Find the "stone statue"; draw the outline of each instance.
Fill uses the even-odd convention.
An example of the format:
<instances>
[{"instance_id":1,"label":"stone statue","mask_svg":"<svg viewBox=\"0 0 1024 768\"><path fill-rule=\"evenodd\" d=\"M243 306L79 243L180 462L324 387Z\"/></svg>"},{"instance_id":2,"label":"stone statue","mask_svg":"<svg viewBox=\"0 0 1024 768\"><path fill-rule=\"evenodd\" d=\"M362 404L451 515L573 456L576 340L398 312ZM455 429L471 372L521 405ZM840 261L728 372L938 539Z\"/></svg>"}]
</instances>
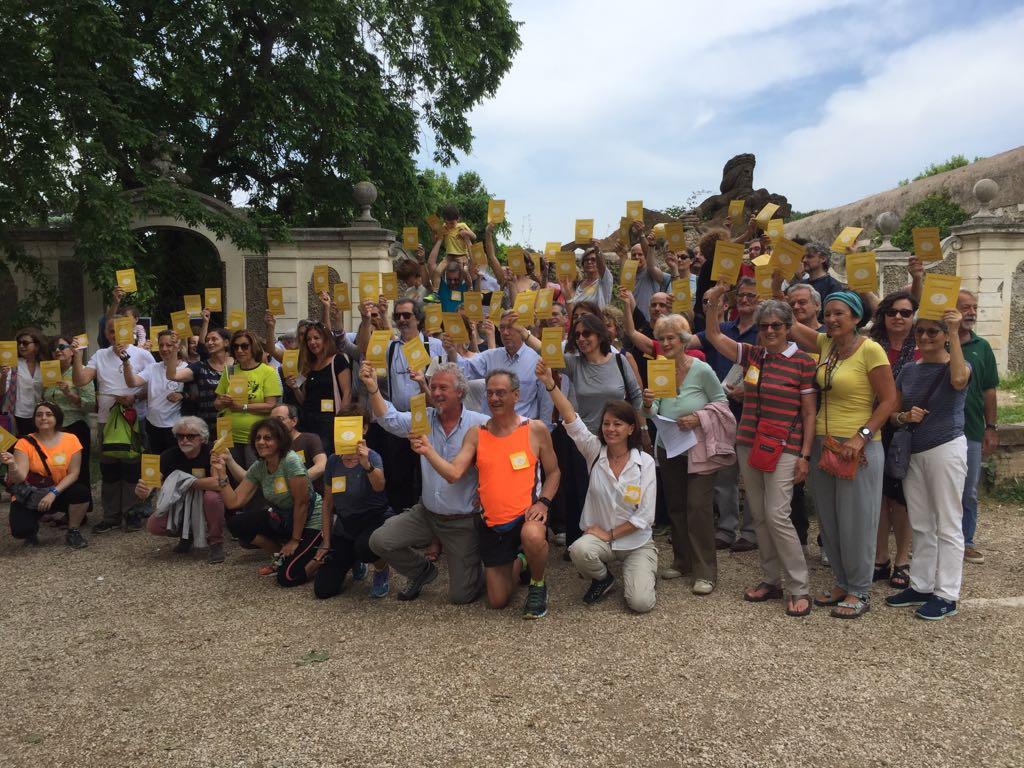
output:
<instances>
[{"instance_id":1,"label":"stone statue","mask_svg":"<svg viewBox=\"0 0 1024 768\"><path fill-rule=\"evenodd\" d=\"M791 207L784 196L770 193L764 188L754 190L753 185L753 175L756 159L753 154L745 153L733 157L724 165L722 180L719 186L720 194L709 197L697 206L696 212L702 220L720 220L727 217L729 202L736 199L746 200L746 211L748 216L758 212L766 203L771 202L780 206L779 211L774 216L778 218L788 218L791 213Z\"/></svg>"}]
</instances>

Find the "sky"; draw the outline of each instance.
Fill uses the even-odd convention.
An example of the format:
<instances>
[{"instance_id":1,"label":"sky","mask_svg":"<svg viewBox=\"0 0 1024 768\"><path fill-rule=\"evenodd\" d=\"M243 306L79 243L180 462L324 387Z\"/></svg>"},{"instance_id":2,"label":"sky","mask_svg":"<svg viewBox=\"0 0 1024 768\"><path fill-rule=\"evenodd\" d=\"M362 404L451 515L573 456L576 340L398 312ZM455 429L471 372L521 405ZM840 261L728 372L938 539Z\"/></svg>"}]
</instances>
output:
<instances>
[{"instance_id":1,"label":"sky","mask_svg":"<svg viewBox=\"0 0 1024 768\"><path fill-rule=\"evenodd\" d=\"M627 3L598 0L513 0L510 7L524 43L494 97L476 106L469 118L475 136L472 151L444 171L453 177L463 170L477 170L493 197L504 199L514 242L541 247L549 240L572 240L575 218L594 218L599 236L616 230L627 200L640 199L653 210L683 203L697 189L718 193L722 167L731 156L749 151L757 156L753 186L787 196L796 211L838 206L887 189L952 155L989 156L1023 144L1024 2L941 0L633 0ZM420 166L433 168L431 135L421 136Z\"/></svg>"}]
</instances>

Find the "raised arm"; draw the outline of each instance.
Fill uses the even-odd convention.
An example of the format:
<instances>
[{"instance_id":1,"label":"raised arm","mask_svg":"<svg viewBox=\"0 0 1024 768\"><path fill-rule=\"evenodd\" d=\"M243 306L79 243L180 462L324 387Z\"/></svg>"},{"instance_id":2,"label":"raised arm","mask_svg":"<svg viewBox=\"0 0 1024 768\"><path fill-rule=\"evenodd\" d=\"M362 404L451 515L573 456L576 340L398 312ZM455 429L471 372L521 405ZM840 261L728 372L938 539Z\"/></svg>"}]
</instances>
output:
<instances>
[{"instance_id":1,"label":"raised arm","mask_svg":"<svg viewBox=\"0 0 1024 768\"><path fill-rule=\"evenodd\" d=\"M561 390L555 385L553 372L542 359L537 362L535 371L538 379L549 394L564 423L568 425L576 421L578 416L571 403Z\"/></svg>"},{"instance_id":2,"label":"raised arm","mask_svg":"<svg viewBox=\"0 0 1024 768\"><path fill-rule=\"evenodd\" d=\"M626 335L632 342L635 348L645 355L650 356L654 354L654 344L652 340L637 330L634 323L633 314L636 305L636 301L631 291L620 286L619 291L619 297L625 305L624 318L624 331Z\"/></svg>"},{"instance_id":3,"label":"raised arm","mask_svg":"<svg viewBox=\"0 0 1024 768\"><path fill-rule=\"evenodd\" d=\"M719 353L732 362L738 362L740 354L740 346L736 341L725 336L720 330L721 298L727 290L727 286L721 282L704 293L708 303L706 309L706 320L705 337L715 348Z\"/></svg>"},{"instance_id":4,"label":"raised arm","mask_svg":"<svg viewBox=\"0 0 1024 768\"><path fill-rule=\"evenodd\" d=\"M447 461L437 453L426 436L410 436L410 443L414 452L425 457L430 464L445 480L451 484L458 482L474 463L478 441L479 426L473 426L467 433L460 449L451 462Z\"/></svg>"},{"instance_id":5,"label":"raised arm","mask_svg":"<svg viewBox=\"0 0 1024 768\"><path fill-rule=\"evenodd\" d=\"M179 361L178 354L180 343L176 332L173 336L174 348L165 361L165 375L168 380L187 383L194 381L194 374L190 367L186 366L179 368L178 365Z\"/></svg>"},{"instance_id":6,"label":"raised arm","mask_svg":"<svg viewBox=\"0 0 1024 768\"><path fill-rule=\"evenodd\" d=\"M82 387L95 380L96 373L96 369L85 367L83 363L83 350L79 345L78 339L72 340L73 355L72 362L72 382L77 387Z\"/></svg>"},{"instance_id":7,"label":"raised arm","mask_svg":"<svg viewBox=\"0 0 1024 768\"><path fill-rule=\"evenodd\" d=\"M543 469L544 475L544 481L541 488L540 496L550 500L554 498L557 492L560 481L560 470L554 450L550 432L543 421L531 420L530 425L530 437L533 449ZM526 520L534 520L546 523L548 515L548 506L538 500L526 512Z\"/></svg>"},{"instance_id":8,"label":"raised arm","mask_svg":"<svg viewBox=\"0 0 1024 768\"><path fill-rule=\"evenodd\" d=\"M114 350L118 357L122 359L123 363L121 367L126 385L131 388L138 388L146 386L146 380L137 375L132 367L130 358L126 359L125 345L115 344Z\"/></svg>"},{"instance_id":9,"label":"raised arm","mask_svg":"<svg viewBox=\"0 0 1024 768\"><path fill-rule=\"evenodd\" d=\"M965 361L959 338L959 328L962 317L961 313L955 309L945 311L943 319L948 328L950 363L950 375L953 388L958 391L963 390L968 384L971 374L971 370Z\"/></svg>"},{"instance_id":10,"label":"raised arm","mask_svg":"<svg viewBox=\"0 0 1024 768\"><path fill-rule=\"evenodd\" d=\"M801 350L814 354L818 353L817 341L819 333L814 329L799 323L794 322L789 331L789 338L797 344Z\"/></svg>"},{"instance_id":11,"label":"raised arm","mask_svg":"<svg viewBox=\"0 0 1024 768\"><path fill-rule=\"evenodd\" d=\"M427 281L429 290L433 290L436 281L441 279L441 269L438 264L440 248L444 238L443 232L437 232L435 235L435 241L428 256L427 267Z\"/></svg>"}]
</instances>

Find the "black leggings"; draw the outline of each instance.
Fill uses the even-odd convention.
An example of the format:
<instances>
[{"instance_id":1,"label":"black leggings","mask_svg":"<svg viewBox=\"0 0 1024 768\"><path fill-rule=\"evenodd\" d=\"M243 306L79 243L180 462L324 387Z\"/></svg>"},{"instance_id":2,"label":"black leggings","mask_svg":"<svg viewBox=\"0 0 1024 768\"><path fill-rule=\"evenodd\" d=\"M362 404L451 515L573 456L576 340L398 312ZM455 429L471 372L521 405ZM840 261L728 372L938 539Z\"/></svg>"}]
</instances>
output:
<instances>
[{"instance_id":1,"label":"black leggings","mask_svg":"<svg viewBox=\"0 0 1024 768\"><path fill-rule=\"evenodd\" d=\"M331 549L324 563L314 576L314 595L322 599L333 597L342 591L346 575L355 563L361 562L368 563L377 561L380 557L373 552L369 545L369 540L373 532L379 528L390 515L385 513L370 513L346 519L343 532L332 532L330 544ZM334 524L340 528L339 523Z\"/></svg>"},{"instance_id":2,"label":"black leggings","mask_svg":"<svg viewBox=\"0 0 1024 768\"><path fill-rule=\"evenodd\" d=\"M84 420L80 420L70 424L66 424L62 427L62 431L72 434L77 437L82 446L81 457L81 465L79 473L78 483L91 488L91 468L90 463L91 457L92 435L88 423Z\"/></svg>"},{"instance_id":3,"label":"black leggings","mask_svg":"<svg viewBox=\"0 0 1024 768\"><path fill-rule=\"evenodd\" d=\"M291 509L285 514L273 507L265 507L261 509L243 511L226 519L226 524L230 532L244 544L251 544L256 535L262 535L279 544L289 541L292 534ZM306 566L314 557L322 539L322 532L318 529L305 528L294 554L282 562L277 571L277 583L283 587L293 587L304 583L308 580L305 570Z\"/></svg>"},{"instance_id":4,"label":"black leggings","mask_svg":"<svg viewBox=\"0 0 1024 768\"><path fill-rule=\"evenodd\" d=\"M29 509L13 499L10 505L9 521L12 538L23 539L36 535L39 529L39 520L43 513ZM71 505L80 504L89 504L91 500L91 493L87 487L76 483L69 486L57 496L49 510L50 513L62 512L66 513Z\"/></svg>"}]
</instances>

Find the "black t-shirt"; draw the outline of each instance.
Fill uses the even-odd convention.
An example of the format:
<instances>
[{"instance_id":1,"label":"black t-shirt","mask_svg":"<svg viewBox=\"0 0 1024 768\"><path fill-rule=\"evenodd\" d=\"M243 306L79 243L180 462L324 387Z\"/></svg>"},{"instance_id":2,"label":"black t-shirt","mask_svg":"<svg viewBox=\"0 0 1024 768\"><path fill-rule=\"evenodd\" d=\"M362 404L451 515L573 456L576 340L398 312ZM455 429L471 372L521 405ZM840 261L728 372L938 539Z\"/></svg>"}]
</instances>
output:
<instances>
[{"instance_id":1,"label":"black t-shirt","mask_svg":"<svg viewBox=\"0 0 1024 768\"><path fill-rule=\"evenodd\" d=\"M350 368L350 363L344 355L338 353L334 358L333 366L325 365L321 370L312 370L306 375L306 379L303 385L305 392L305 399L302 407L304 411L318 414L323 412L321 406L324 400L334 402L335 385L332 381L332 370L335 377L342 372ZM329 415L332 419L334 409ZM341 394L339 386L339 395Z\"/></svg>"},{"instance_id":2,"label":"black t-shirt","mask_svg":"<svg viewBox=\"0 0 1024 768\"><path fill-rule=\"evenodd\" d=\"M293 439L291 450L297 453L302 459L307 470L313 466L316 456L325 452L323 448L322 441L317 434L303 432L297 437Z\"/></svg>"},{"instance_id":3,"label":"black t-shirt","mask_svg":"<svg viewBox=\"0 0 1024 768\"><path fill-rule=\"evenodd\" d=\"M202 479L210 476L211 472L210 467L210 447L204 444L195 458L190 459L176 446L165 450L160 456L160 469L162 477L166 479L173 471L178 470Z\"/></svg>"}]
</instances>

